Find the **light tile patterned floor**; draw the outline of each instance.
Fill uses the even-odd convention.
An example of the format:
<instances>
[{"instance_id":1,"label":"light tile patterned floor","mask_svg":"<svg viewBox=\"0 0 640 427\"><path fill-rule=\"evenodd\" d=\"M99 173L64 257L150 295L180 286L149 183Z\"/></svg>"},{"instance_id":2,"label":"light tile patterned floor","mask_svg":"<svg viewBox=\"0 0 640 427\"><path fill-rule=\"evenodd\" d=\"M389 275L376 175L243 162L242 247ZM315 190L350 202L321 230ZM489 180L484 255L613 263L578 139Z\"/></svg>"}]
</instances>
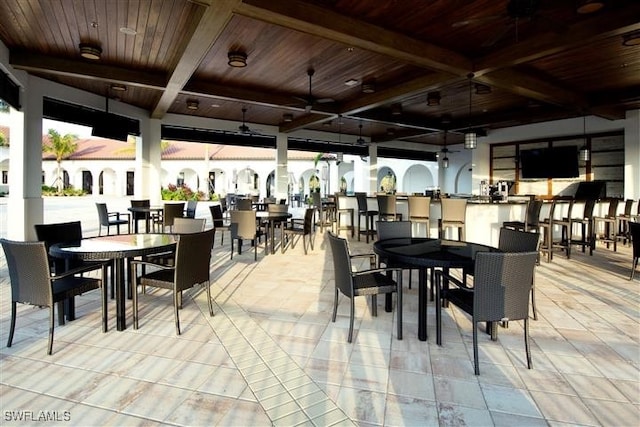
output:
<instances>
[{"instance_id":1,"label":"light tile patterned floor","mask_svg":"<svg viewBox=\"0 0 640 427\"><path fill-rule=\"evenodd\" d=\"M212 261L214 317L209 317L203 290L187 294L181 314L182 336L175 336L170 298L161 291L141 296L140 330L131 329L131 309L128 305L129 328L121 333L114 330L114 303L110 303L110 332L101 333L98 295L94 291L77 299L78 320L56 328L53 356L46 356L47 311L27 306L20 306L13 347L5 348L10 316L10 289L4 254L0 257L0 397L2 425L173 425L177 426L408 425L551 425L640 426L640 279L628 281L631 253L629 247L620 247L616 253L599 246L592 258L575 251L571 261L558 254L551 265L543 261L537 272L538 321L531 321L533 370L526 369L521 323L512 321L495 343L480 333L480 376L474 376L470 318L454 308L444 310L443 347L435 345L435 313L433 303L428 303L428 342L417 340L417 289L406 290L404 305L404 340L396 340L395 313L385 313L381 298L377 318L372 317L364 299L356 302L356 327L353 344L346 343L349 302L342 297L336 324L330 321L333 298L333 270L322 234L316 235L316 248L305 256L300 244L284 253L265 256L261 249L256 263L251 250L229 261L228 235L223 248L217 235ZM77 202L86 236L97 230L93 201ZM28 416L57 416L59 421L24 420ZM367 243L351 241L353 251L366 251ZM44 221L56 222L53 214Z\"/></svg>"}]
</instances>

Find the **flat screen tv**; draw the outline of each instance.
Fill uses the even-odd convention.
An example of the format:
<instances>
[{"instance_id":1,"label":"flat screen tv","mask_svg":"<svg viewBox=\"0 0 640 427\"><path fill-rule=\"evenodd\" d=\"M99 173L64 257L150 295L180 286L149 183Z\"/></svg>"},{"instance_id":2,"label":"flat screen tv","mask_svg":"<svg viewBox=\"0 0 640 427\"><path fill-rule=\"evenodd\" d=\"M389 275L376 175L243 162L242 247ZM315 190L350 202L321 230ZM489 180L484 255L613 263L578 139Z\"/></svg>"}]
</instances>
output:
<instances>
[{"instance_id":1,"label":"flat screen tv","mask_svg":"<svg viewBox=\"0 0 640 427\"><path fill-rule=\"evenodd\" d=\"M563 146L561 147L545 148L526 150L520 151L521 175L523 179L568 178L572 178L579 177L578 150L577 146Z\"/></svg>"},{"instance_id":2,"label":"flat screen tv","mask_svg":"<svg viewBox=\"0 0 640 427\"><path fill-rule=\"evenodd\" d=\"M127 141L129 133L130 124L128 119L111 113L98 113L97 117L93 125L92 132L92 136L102 137L105 138L123 141Z\"/></svg>"}]
</instances>

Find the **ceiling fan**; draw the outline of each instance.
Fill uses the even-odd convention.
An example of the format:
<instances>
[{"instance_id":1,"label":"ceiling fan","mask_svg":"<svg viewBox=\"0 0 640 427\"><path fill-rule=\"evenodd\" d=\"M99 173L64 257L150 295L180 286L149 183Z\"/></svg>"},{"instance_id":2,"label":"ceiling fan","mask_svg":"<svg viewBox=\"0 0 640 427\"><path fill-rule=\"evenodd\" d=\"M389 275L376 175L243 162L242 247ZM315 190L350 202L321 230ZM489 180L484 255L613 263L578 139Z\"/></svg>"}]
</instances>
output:
<instances>
[{"instance_id":1,"label":"ceiling fan","mask_svg":"<svg viewBox=\"0 0 640 427\"><path fill-rule=\"evenodd\" d=\"M242 123L238 128L240 133L243 134L248 135L255 134L259 134L258 130L253 130L249 128L250 127L246 125L245 117L246 117L247 108L243 106L242 111Z\"/></svg>"},{"instance_id":2,"label":"ceiling fan","mask_svg":"<svg viewBox=\"0 0 640 427\"><path fill-rule=\"evenodd\" d=\"M458 150L449 150L447 147L447 129L444 130L443 139L443 146L441 150L438 152L442 153L444 158L446 158L448 153L455 153L460 151Z\"/></svg>"},{"instance_id":3,"label":"ceiling fan","mask_svg":"<svg viewBox=\"0 0 640 427\"><path fill-rule=\"evenodd\" d=\"M312 68L307 69L307 73L309 80L309 89L307 97L294 97L302 102L306 112L310 112L316 104L331 103L336 101L332 98L314 98L312 90L312 78L316 71Z\"/></svg>"}]
</instances>

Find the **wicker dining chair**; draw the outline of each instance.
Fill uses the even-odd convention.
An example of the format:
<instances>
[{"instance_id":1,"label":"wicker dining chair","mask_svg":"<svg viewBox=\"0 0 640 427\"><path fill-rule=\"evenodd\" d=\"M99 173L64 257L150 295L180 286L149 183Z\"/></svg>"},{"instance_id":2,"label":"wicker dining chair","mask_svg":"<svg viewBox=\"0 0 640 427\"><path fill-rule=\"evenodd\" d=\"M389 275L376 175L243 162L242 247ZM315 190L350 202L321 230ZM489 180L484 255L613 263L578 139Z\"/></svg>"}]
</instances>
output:
<instances>
[{"instance_id":1,"label":"wicker dining chair","mask_svg":"<svg viewBox=\"0 0 640 427\"><path fill-rule=\"evenodd\" d=\"M83 237L81 221L71 221L62 223L38 224L34 225L37 240L45 243L45 247L48 255L51 246L58 243L75 242L80 241ZM88 261L80 259L65 259L56 257L48 256L51 271L55 274L61 274L69 270L81 268L87 268L87 271L102 269L104 262L100 261ZM65 302L66 306L64 311L68 320L75 320L75 299L72 297ZM113 298L115 292L114 287L114 277L112 273L111 278L111 294ZM110 262L106 267L111 267Z\"/></svg>"},{"instance_id":2,"label":"wicker dining chair","mask_svg":"<svg viewBox=\"0 0 640 427\"><path fill-rule=\"evenodd\" d=\"M394 238L406 238L410 239L412 236L412 221L377 221L376 226L377 239L382 240ZM378 257L378 266L385 265L385 267L389 267L400 268L409 270L409 279L408 288L411 289L412 275L412 266L404 265L395 263L390 264L387 258L382 257Z\"/></svg>"},{"instance_id":3,"label":"wicker dining chair","mask_svg":"<svg viewBox=\"0 0 640 427\"><path fill-rule=\"evenodd\" d=\"M230 215L231 252L229 257L233 260L234 246L234 241L238 241L238 244L241 245L243 240L250 240L252 245L254 246L254 260L257 260L257 250L259 234L256 219L256 211L252 210L231 210ZM265 252L267 250L265 242Z\"/></svg>"},{"instance_id":4,"label":"wicker dining chair","mask_svg":"<svg viewBox=\"0 0 640 427\"><path fill-rule=\"evenodd\" d=\"M210 317L214 315L210 289L210 265L213 242L213 230L206 231L179 235L176 247L174 265L170 266L143 261L135 260L131 261L133 272L133 323L134 329L138 329L139 324L138 305L138 285L160 288L172 291L173 299L176 334L180 335L179 309L182 308L182 292L198 285L204 286L206 291Z\"/></svg>"},{"instance_id":5,"label":"wicker dining chair","mask_svg":"<svg viewBox=\"0 0 640 427\"><path fill-rule=\"evenodd\" d=\"M211 213L214 232L214 241L215 239L215 233L220 231L220 245L223 245L224 232L230 230L230 224L224 217L222 205L211 205L209 208Z\"/></svg>"},{"instance_id":6,"label":"wicker dining chair","mask_svg":"<svg viewBox=\"0 0 640 427\"><path fill-rule=\"evenodd\" d=\"M157 226L159 227L159 231L162 233L166 232L167 227L169 228L169 232L173 234L173 227L175 218L180 218L184 216L185 202L181 202L177 203L164 203L162 214L162 216L155 221Z\"/></svg>"},{"instance_id":7,"label":"wicker dining chair","mask_svg":"<svg viewBox=\"0 0 640 427\"><path fill-rule=\"evenodd\" d=\"M102 279L106 273L105 269L102 270L102 278L96 278L76 275L93 270L93 266L78 268L54 275L51 274L50 266L45 243L40 241L34 242L23 242L0 239L6 258L11 286L11 316L7 346L11 348L15 329L17 309L17 302L36 306L49 308L49 336L47 354L52 355L54 332L54 304L58 302L58 315L60 324L64 324L63 302L68 299L92 290L101 288L102 297L103 323L106 318L106 293L102 284Z\"/></svg>"},{"instance_id":8,"label":"wicker dining chair","mask_svg":"<svg viewBox=\"0 0 640 427\"><path fill-rule=\"evenodd\" d=\"M480 252L476 254L475 267L475 275L473 288L466 287L464 283L443 271L436 271L436 312L437 344L442 346L442 302L446 300L472 316L474 363L474 373L479 376L478 337L478 323L483 322L493 325L500 321L524 320L524 336L527 365L530 370L532 365L529 342L529 295L532 287L534 270L538 254L537 252ZM448 283L445 288L445 279Z\"/></svg>"},{"instance_id":9,"label":"wicker dining chair","mask_svg":"<svg viewBox=\"0 0 640 427\"><path fill-rule=\"evenodd\" d=\"M206 223L206 219L202 218L195 218L183 217L181 218L174 218L173 230L172 230L174 234L181 234L194 233L201 232L205 230Z\"/></svg>"},{"instance_id":10,"label":"wicker dining chair","mask_svg":"<svg viewBox=\"0 0 640 427\"><path fill-rule=\"evenodd\" d=\"M339 293L341 293L350 299L350 323L347 342L352 343L355 312L354 297L371 295L371 308L373 316L377 316L377 295L395 292L397 296L397 339L402 340L402 270L398 268L376 268L355 272L352 267L352 259L359 257L371 257L372 254L360 254L354 255L350 254L347 240L336 235L330 230L327 234L331 247L335 278L335 292L332 321L336 321ZM387 272L396 272L396 281L386 275Z\"/></svg>"},{"instance_id":11,"label":"wicker dining chair","mask_svg":"<svg viewBox=\"0 0 640 427\"><path fill-rule=\"evenodd\" d=\"M307 208L303 219L297 218L292 218L287 227L283 228L283 241L281 245L281 252L284 253L290 236L291 238L291 248L295 248L295 236L299 236L303 241L303 246L304 254L307 255L307 246L309 246L312 251L314 248L314 244L313 221L315 210L314 208Z\"/></svg>"},{"instance_id":12,"label":"wicker dining chair","mask_svg":"<svg viewBox=\"0 0 640 427\"><path fill-rule=\"evenodd\" d=\"M117 234L120 234L120 225L127 225L128 229L128 233L131 233L131 228L130 217L129 213L112 212L108 212L106 203L96 203L96 207L98 212L99 220L99 236L101 236L102 227L107 227L107 235L110 235L110 226L115 226L117 230Z\"/></svg>"}]
</instances>

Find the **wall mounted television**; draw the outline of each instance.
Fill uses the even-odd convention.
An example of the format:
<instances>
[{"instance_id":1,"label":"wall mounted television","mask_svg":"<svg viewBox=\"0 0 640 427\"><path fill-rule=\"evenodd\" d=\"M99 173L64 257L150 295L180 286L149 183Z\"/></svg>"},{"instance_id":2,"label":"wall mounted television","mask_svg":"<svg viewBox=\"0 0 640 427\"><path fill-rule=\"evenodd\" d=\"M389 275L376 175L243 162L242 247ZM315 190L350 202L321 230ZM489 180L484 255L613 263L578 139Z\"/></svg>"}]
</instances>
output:
<instances>
[{"instance_id":1,"label":"wall mounted television","mask_svg":"<svg viewBox=\"0 0 640 427\"><path fill-rule=\"evenodd\" d=\"M579 177L578 150L578 146L563 146L559 147L544 148L525 150L520 151L520 157L521 175L522 179L570 178L574 178Z\"/></svg>"}]
</instances>

